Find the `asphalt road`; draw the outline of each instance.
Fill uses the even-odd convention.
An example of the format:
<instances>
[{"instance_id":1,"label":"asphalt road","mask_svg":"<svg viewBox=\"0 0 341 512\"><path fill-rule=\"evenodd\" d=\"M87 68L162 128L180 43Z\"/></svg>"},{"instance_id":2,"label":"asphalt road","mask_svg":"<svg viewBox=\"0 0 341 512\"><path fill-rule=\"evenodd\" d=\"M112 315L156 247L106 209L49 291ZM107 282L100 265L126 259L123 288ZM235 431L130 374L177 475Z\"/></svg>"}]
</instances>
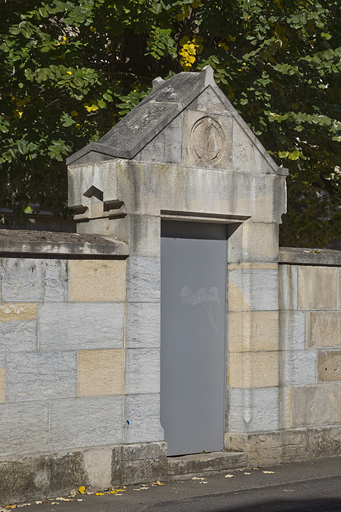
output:
<instances>
[{"instance_id":1,"label":"asphalt road","mask_svg":"<svg viewBox=\"0 0 341 512\"><path fill-rule=\"evenodd\" d=\"M305 462L284 464L277 466L247 470L230 471L217 474L203 474L192 478L167 482L162 485L156 482L139 485L128 486L116 494L97 495L93 494L78 494L72 497L55 497L47 503L39 503L33 502L23 507L23 512L170 512L324 512L341 512L341 456ZM62 501L68 499L73 501Z\"/></svg>"}]
</instances>

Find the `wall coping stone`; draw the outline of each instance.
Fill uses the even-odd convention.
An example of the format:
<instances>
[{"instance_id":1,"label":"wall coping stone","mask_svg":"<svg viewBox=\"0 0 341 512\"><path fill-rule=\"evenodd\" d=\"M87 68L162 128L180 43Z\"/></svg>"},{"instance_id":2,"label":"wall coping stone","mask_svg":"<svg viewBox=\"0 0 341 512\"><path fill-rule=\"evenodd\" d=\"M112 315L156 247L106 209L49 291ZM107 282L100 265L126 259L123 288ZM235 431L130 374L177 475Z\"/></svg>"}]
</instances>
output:
<instances>
[{"instance_id":1,"label":"wall coping stone","mask_svg":"<svg viewBox=\"0 0 341 512\"><path fill-rule=\"evenodd\" d=\"M281 247L279 253L279 264L299 265L322 266L326 266L341 267L341 251L338 250L313 248L294 248L290 247L288 248Z\"/></svg>"},{"instance_id":2,"label":"wall coping stone","mask_svg":"<svg viewBox=\"0 0 341 512\"><path fill-rule=\"evenodd\" d=\"M56 256L74 256L83 257L89 256L93 257L100 256L114 256L122 258L126 258L129 254L129 249L127 244L118 240L99 235L58 232L27 230L14 230L2 229L0 232L0 256L13 255L19 255L23 257L31 255Z\"/></svg>"}]
</instances>

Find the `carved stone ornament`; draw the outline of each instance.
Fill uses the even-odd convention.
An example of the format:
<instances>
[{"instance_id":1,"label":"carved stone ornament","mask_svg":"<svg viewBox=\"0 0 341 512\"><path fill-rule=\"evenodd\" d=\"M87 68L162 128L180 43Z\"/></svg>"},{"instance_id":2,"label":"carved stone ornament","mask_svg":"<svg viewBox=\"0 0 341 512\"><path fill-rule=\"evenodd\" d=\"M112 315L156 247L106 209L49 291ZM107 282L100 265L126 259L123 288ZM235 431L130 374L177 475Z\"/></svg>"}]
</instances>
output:
<instances>
[{"instance_id":1,"label":"carved stone ornament","mask_svg":"<svg viewBox=\"0 0 341 512\"><path fill-rule=\"evenodd\" d=\"M196 156L200 162L213 165L219 161L222 156L223 151L224 134L221 126L216 120L209 116L204 116L196 121L191 131L190 142L191 140L191 146Z\"/></svg>"}]
</instances>

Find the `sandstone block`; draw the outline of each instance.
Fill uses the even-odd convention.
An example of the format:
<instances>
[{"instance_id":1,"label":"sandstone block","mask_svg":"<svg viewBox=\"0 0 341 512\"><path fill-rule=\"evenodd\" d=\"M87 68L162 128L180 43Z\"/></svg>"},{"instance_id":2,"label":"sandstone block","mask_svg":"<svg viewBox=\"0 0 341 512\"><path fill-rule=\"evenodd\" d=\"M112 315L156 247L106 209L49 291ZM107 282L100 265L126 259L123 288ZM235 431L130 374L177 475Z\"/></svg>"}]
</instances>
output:
<instances>
[{"instance_id":1,"label":"sandstone block","mask_svg":"<svg viewBox=\"0 0 341 512\"><path fill-rule=\"evenodd\" d=\"M257 351L269 351L278 349L278 312L273 311L267 312L260 311L254 312L245 311L241 312L228 312L228 348L230 352Z\"/></svg>"},{"instance_id":2,"label":"sandstone block","mask_svg":"<svg viewBox=\"0 0 341 512\"><path fill-rule=\"evenodd\" d=\"M122 411L122 397L118 396L80 398L51 401L50 424L50 431L51 449L67 449L75 447L86 447L115 444L122 442L122 428L123 424Z\"/></svg>"},{"instance_id":3,"label":"sandstone block","mask_svg":"<svg viewBox=\"0 0 341 512\"><path fill-rule=\"evenodd\" d=\"M278 387L270 388L240 389L228 389L228 426L229 432L243 432L270 431L278 429Z\"/></svg>"},{"instance_id":4,"label":"sandstone block","mask_svg":"<svg viewBox=\"0 0 341 512\"><path fill-rule=\"evenodd\" d=\"M298 310L298 267L293 265L279 265L279 310Z\"/></svg>"},{"instance_id":5,"label":"sandstone block","mask_svg":"<svg viewBox=\"0 0 341 512\"><path fill-rule=\"evenodd\" d=\"M341 381L341 351L318 351L318 377L320 381Z\"/></svg>"},{"instance_id":6,"label":"sandstone block","mask_svg":"<svg viewBox=\"0 0 341 512\"><path fill-rule=\"evenodd\" d=\"M139 303L128 303L128 310L127 333L127 348L160 348L160 303L149 303L141 302Z\"/></svg>"},{"instance_id":7,"label":"sandstone block","mask_svg":"<svg viewBox=\"0 0 341 512\"><path fill-rule=\"evenodd\" d=\"M231 270L228 274L228 291L227 295L228 299L229 311L239 311L244 309L278 311L278 270L249 269L243 270ZM238 299L237 294L241 294L243 300Z\"/></svg>"},{"instance_id":8,"label":"sandstone block","mask_svg":"<svg viewBox=\"0 0 341 512\"><path fill-rule=\"evenodd\" d=\"M6 401L6 369L4 368L0 368L0 403L5 403Z\"/></svg>"},{"instance_id":9,"label":"sandstone block","mask_svg":"<svg viewBox=\"0 0 341 512\"><path fill-rule=\"evenodd\" d=\"M291 351L285 351L280 353L280 384L285 386L298 385L304 385L315 384L317 381L317 355L316 351L310 350L295 350Z\"/></svg>"},{"instance_id":10,"label":"sandstone block","mask_svg":"<svg viewBox=\"0 0 341 512\"><path fill-rule=\"evenodd\" d=\"M129 258L128 266L127 289L128 302L160 302L160 258L159 258L133 256Z\"/></svg>"},{"instance_id":11,"label":"sandstone block","mask_svg":"<svg viewBox=\"0 0 341 512\"><path fill-rule=\"evenodd\" d=\"M313 386L294 387L292 390L292 427L314 426L333 425L341 423L341 383L326 383Z\"/></svg>"},{"instance_id":12,"label":"sandstone block","mask_svg":"<svg viewBox=\"0 0 341 512\"><path fill-rule=\"evenodd\" d=\"M124 438L126 443L134 443L145 442L162 441L164 438L164 433L160 423L160 396L157 392L156 394L146 394L126 395L125 411L125 417L124 421L126 425ZM129 421L129 425L127 424L127 420Z\"/></svg>"},{"instance_id":13,"label":"sandstone block","mask_svg":"<svg viewBox=\"0 0 341 512\"><path fill-rule=\"evenodd\" d=\"M37 304L33 303L34 304L26 303L7 303L5 304L0 304L0 322L13 321L20 321L36 319L37 315Z\"/></svg>"},{"instance_id":14,"label":"sandstone block","mask_svg":"<svg viewBox=\"0 0 341 512\"><path fill-rule=\"evenodd\" d=\"M77 356L76 352L65 352L63 353L52 352L48 353L26 353L24 357L21 353L15 354L11 353L7 355L7 398L9 402L54 399L76 396L77 392Z\"/></svg>"},{"instance_id":15,"label":"sandstone block","mask_svg":"<svg viewBox=\"0 0 341 512\"><path fill-rule=\"evenodd\" d=\"M2 300L8 302L59 302L67 300L67 261L50 259L19 258L4 258L1 265L2 283Z\"/></svg>"},{"instance_id":16,"label":"sandstone block","mask_svg":"<svg viewBox=\"0 0 341 512\"><path fill-rule=\"evenodd\" d=\"M279 345L282 350L304 350L306 347L306 313L297 311L282 311L279 312Z\"/></svg>"},{"instance_id":17,"label":"sandstone block","mask_svg":"<svg viewBox=\"0 0 341 512\"><path fill-rule=\"evenodd\" d=\"M337 278L338 276L336 268L311 266L300 266L298 270L298 287L299 309L304 310L332 310L337 309L337 293L338 283Z\"/></svg>"},{"instance_id":18,"label":"sandstone block","mask_svg":"<svg viewBox=\"0 0 341 512\"><path fill-rule=\"evenodd\" d=\"M257 352L235 353L230 352L228 358L228 385L232 388L249 388L270 387L277 386L279 382L279 377L278 356L277 352Z\"/></svg>"},{"instance_id":19,"label":"sandstone block","mask_svg":"<svg viewBox=\"0 0 341 512\"><path fill-rule=\"evenodd\" d=\"M307 318L307 347L326 348L341 348L341 312L316 312L308 313Z\"/></svg>"},{"instance_id":20,"label":"sandstone block","mask_svg":"<svg viewBox=\"0 0 341 512\"><path fill-rule=\"evenodd\" d=\"M39 342L40 350L44 351L59 350L70 350L116 348L121 348L123 345L123 324L124 320L123 315L124 308L122 303L64 303L60 304L44 304L39 307Z\"/></svg>"},{"instance_id":21,"label":"sandstone block","mask_svg":"<svg viewBox=\"0 0 341 512\"><path fill-rule=\"evenodd\" d=\"M47 401L42 402L10 403L0 405L0 457L18 454L22 455L32 453L44 451L48 449L49 435L49 405Z\"/></svg>"},{"instance_id":22,"label":"sandstone block","mask_svg":"<svg viewBox=\"0 0 341 512\"><path fill-rule=\"evenodd\" d=\"M126 279L125 264L125 260L70 260L69 265L69 300L77 302L124 302L125 298L125 285Z\"/></svg>"},{"instance_id":23,"label":"sandstone block","mask_svg":"<svg viewBox=\"0 0 341 512\"><path fill-rule=\"evenodd\" d=\"M126 394L147 393L158 393L160 390L160 349L128 349L126 352Z\"/></svg>"},{"instance_id":24,"label":"sandstone block","mask_svg":"<svg viewBox=\"0 0 341 512\"><path fill-rule=\"evenodd\" d=\"M248 221L241 226L242 230L236 232L240 234L240 251L242 255L242 261L249 262L276 262L278 259L278 225L274 223L260 223ZM236 242L234 238L234 246Z\"/></svg>"},{"instance_id":25,"label":"sandstone block","mask_svg":"<svg viewBox=\"0 0 341 512\"><path fill-rule=\"evenodd\" d=\"M122 349L110 349L108 350L82 350L78 352L78 396L91 396L118 395L123 393L123 380L124 376L123 355Z\"/></svg>"},{"instance_id":26,"label":"sandstone block","mask_svg":"<svg viewBox=\"0 0 341 512\"><path fill-rule=\"evenodd\" d=\"M37 330L37 320L26 320L20 321L0 322L0 353L9 352L25 352L37 350L38 343Z\"/></svg>"}]
</instances>

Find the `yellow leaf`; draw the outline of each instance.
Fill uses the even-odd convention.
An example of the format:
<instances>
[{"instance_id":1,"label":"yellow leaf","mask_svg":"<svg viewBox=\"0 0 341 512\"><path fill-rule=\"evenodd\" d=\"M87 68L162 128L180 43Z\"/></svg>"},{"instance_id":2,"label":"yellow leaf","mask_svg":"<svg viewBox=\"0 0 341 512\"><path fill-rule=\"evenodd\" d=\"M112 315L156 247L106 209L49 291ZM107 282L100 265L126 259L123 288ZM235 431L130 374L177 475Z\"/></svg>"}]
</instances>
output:
<instances>
[{"instance_id":1,"label":"yellow leaf","mask_svg":"<svg viewBox=\"0 0 341 512\"><path fill-rule=\"evenodd\" d=\"M103 496L106 494L104 493L95 493L96 496Z\"/></svg>"},{"instance_id":2,"label":"yellow leaf","mask_svg":"<svg viewBox=\"0 0 341 512\"><path fill-rule=\"evenodd\" d=\"M264 474L273 474L276 472L272 471L263 471Z\"/></svg>"},{"instance_id":3,"label":"yellow leaf","mask_svg":"<svg viewBox=\"0 0 341 512\"><path fill-rule=\"evenodd\" d=\"M85 486L82 486L78 488L78 492L81 494L84 494L85 490Z\"/></svg>"}]
</instances>

